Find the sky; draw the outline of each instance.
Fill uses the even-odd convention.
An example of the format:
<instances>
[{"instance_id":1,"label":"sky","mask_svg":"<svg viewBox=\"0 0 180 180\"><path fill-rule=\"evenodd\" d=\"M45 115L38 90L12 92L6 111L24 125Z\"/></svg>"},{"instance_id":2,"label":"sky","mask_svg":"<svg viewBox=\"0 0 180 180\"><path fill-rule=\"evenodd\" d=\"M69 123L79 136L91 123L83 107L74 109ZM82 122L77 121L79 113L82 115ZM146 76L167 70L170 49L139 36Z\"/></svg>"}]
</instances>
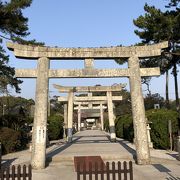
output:
<instances>
[{"instance_id":1,"label":"sky","mask_svg":"<svg viewBox=\"0 0 180 180\"><path fill-rule=\"evenodd\" d=\"M29 25L30 36L28 36L28 39L35 39L38 41L43 42L48 46L55 47L53 46L62 47L105 47L121 45L125 46L129 46L141 41L135 34L133 30L137 29L133 24L133 19L136 19L140 15L144 14L143 8L146 2L150 5L154 5L159 8L164 9L165 4L169 1L165 0L130 0L123 1L117 0L51 0L53 1L34 0L31 6L23 11L24 16L29 18L28 26ZM73 79L51 79L49 87L49 96L60 95L57 90L53 88L53 84L59 84L65 86L93 86L97 84L108 86L117 83L127 83L127 89L129 89L129 82L128 78L100 78L94 79L80 78L82 79L75 78ZM15 94L13 90L11 92L15 95L34 99L35 93L36 79L22 79L23 83L21 86L21 94ZM66 69L83 68L84 61L78 60L59 60L51 62L51 68L58 69L56 68ZM10 65L16 68L37 68L37 61L18 59L14 57L13 53L8 50L6 51L10 56ZM165 79L164 75L159 77L153 77L150 84L151 93L158 93L162 96L165 96ZM127 65L120 66L112 60L95 60L95 68L126 68ZM174 80L171 74L170 83L170 98L175 99L174 86ZM143 94L147 94L146 87L143 85ZM180 75L178 73L178 79L180 79Z\"/></svg>"}]
</instances>

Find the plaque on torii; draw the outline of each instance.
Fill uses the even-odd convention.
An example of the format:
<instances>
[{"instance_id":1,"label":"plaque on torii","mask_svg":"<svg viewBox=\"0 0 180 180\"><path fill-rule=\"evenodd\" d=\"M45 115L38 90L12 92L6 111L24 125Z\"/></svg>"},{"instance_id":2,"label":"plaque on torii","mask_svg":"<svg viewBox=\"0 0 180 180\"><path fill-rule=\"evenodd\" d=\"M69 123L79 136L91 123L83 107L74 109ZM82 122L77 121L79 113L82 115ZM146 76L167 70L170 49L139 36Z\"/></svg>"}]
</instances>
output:
<instances>
[{"instance_id":1,"label":"plaque on torii","mask_svg":"<svg viewBox=\"0 0 180 180\"><path fill-rule=\"evenodd\" d=\"M142 97L141 78L143 76L157 76L161 74L159 68L139 68L139 58L160 56L163 49L168 47L168 42L164 42L152 45L139 46L121 47L97 48L56 48L24 45L8 42L7 46L10 50L14 51L14 55L18 58L29 59L38 59L38 64L37 69L16 69L16 77L23 78L37 78L36 85L36 100L34 122L32 158L31 164L34 169L41 169L45 167L46 132L47 122L47 105L49 81L49 78L89 78L128 77L130 83L131 99L133 119L135 142L136 147L137 163L140 164L150 164L150 154L148 145L146 123L144 106L143 95ZM128 58L128 69L97 69L93 68L93 59L114 59L117 58ZM85 69L73 69L69 70L61 69L50 69L50 59L75 59L81 59L85 60Z\"/></svg>"}]
</instances>

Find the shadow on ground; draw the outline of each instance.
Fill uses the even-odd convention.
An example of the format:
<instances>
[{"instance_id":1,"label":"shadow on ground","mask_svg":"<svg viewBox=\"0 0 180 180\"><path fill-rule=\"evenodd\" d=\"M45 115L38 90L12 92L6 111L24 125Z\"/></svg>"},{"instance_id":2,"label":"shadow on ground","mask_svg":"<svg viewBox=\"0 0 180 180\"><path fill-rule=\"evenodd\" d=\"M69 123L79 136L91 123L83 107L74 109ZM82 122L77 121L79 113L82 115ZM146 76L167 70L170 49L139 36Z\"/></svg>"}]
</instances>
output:
<instances>
[{"instance_id":1,"label":"shadow on ground","mask_svg":"<svg viewBox=\"0 0 180 180\"><path fill-rule=\"evenodd\" d=\"M117 140L117 142L129 152L132 156L135 161L136 163L137 161L136 151L132 148L127 145L124 140Z\"/></svg>"},{"instance_id":2,"label":"shadow on ground","mask_svg":"<svg viewBox=\"0 0 180 180\"><path fill-rule=\"evenodd\" d=\"M10 159L3 159L2 162L1 166L4 168L4 167L8 167L12 165L12 163L18 158L14 158Z\"/></svg>"},{"instance_id":3,"label":"shadow on ground","mask_svg":"<svg viewBox=\"0 0 180 180\"><path fill-rule=\"evenodd\" d=\"M168 155L176 159L177 161L178 159L178 153L173 153L175 154L169 153L165 153Z\"/></svg>"},{"instance_id":4,"label":"shadow on ground","mask_svg":"<svg viewBox=\"0 0 180 180\"><path fill-rule=\"evenodd\" d=\"M175 177L171 174L171 170L170 170L163 165L161 164L152 164L152 166L156 168L159 172L166 173L167 173L168 177L167 176L166 180L180 180L180 178L179 177Z\"/></svg>"},{"instance_id":5,"label":"shadow on ground","mask_svg":"<svg viewBox=\"0 0 180 180\"><path fill-rule=\"evenodd\" d=\"M74 143L80 139L81 138L83 137L80 136L76 136L72 141L71 143L67 143L62 146L58 147L57 148L52 150L53 151L48 152L46 158L46 166L50 166L49 165L52 161L52 157L63 151L69 147Z\"/></svg>"}]
</instances>

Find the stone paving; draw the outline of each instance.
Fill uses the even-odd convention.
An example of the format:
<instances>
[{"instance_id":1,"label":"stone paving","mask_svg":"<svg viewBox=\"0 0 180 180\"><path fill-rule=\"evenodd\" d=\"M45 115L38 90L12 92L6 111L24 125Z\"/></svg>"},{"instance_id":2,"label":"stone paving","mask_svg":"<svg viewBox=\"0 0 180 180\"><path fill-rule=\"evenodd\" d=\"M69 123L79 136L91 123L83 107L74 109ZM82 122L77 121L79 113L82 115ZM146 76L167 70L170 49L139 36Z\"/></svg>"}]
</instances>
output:
<instances>
[{"instance_id":1,"label":"stone paving","mask_svg":"<svg viewBox=\"0 0 180 180\"><path fill-rule=\"evenodd\" d=\"M163 150L151 150L152 164L150 165L136 165L134 161L135 150L134 149L134 145L122 139L118 139L116 143L111 143L109 140L109 136L107 133L97 130L87 130L75 134L73 139L73 143L67 144L62 140L54 142L52 146L47 149L47 157L48 165L46 169L42 170L33 170L33 180L62 180L76 180L76 174L74 170L74 164L73 160L74 156L100 156L104 161L133 160L134 180L154 180L155 178L158 180L164 179L171 180L180 180L180 162L176 160L177 156L177 152L171 152ZM9 154L3 157L4 162L11 164L28 164L30 161L30 152L28 150L15 153Z\"/></svg>"}]
</instances>

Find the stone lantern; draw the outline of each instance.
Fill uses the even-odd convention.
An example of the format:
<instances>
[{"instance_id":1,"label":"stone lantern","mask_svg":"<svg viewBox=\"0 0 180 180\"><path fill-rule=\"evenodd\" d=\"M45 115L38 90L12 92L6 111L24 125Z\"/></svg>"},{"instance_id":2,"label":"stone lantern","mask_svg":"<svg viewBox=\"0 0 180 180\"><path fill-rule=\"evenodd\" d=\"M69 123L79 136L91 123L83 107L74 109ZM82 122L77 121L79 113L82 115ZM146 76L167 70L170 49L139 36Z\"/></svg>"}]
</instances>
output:
<instances>
[{"instance_id":1,"label":"stone lantern","mask_svg":"<svg viewBox=\"0 0 180 180\"><path fill-rule=\"evenodd\" d=\"M151 128L150 129L150 124L152 124L152 122L148 121L147 117L146 119L147 125L147 134L149 147L150 148L152 149L153 148L153 144L151 140L150 132Z\"/></svg>"}]
</instances>

